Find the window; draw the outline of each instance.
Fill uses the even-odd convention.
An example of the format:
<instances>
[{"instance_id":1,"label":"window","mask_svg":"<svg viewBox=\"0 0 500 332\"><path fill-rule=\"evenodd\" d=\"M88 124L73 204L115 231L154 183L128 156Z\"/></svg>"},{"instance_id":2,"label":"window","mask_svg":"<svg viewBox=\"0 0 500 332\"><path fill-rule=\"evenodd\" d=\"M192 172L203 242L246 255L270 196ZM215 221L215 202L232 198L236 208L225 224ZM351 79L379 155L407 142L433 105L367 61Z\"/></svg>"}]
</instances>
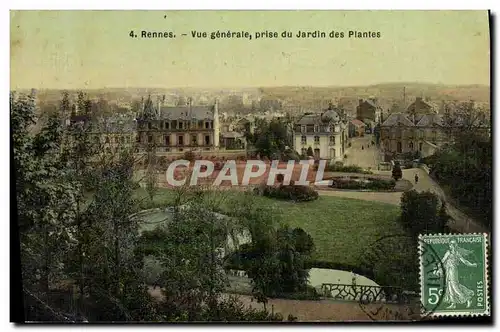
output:
<instances>
[{"instance_id":1,"label":"window","mask_svg":"<svg viewBox=\"0 0 500 332\"><path fill-rule=\"evenodd\" d=\"M410 142L409 145L409 149L411 150L415 149L414 148L413 142Z\"/></svg>"},{"instance_id":2,"label":"window","mask_svg":"<svg viewBox=\"0 0 500 332\"><path fill-rule=\"evenodd\" d=\"M334 136L330 136L330 140L329 140L331 145L335 145L336 143L336 137Z\"/></svg>"},{"instance_id":3,"label":"window","mask_svg":"<svg viewBox=\"0 0 500 332\"><path fill-rule=\"evenodd\" d=\"M210 124L207 120L205 123L205 129L210 129Z\"/></svg>"},{"instance_id":4,"label":"window","mask_svg":"<svg viewBox=\"0 0 500 332\"><path fill-rule=\"evenodd\" d=\"M170 124L167 120L164 124L164 128L166 129L170 129Z\"/></svg>"},{"instance_id":5,"label":"window","mask_svg":"<svg viewBox=\"0 0 500 332\"><path fill-rule=\"evenodd\" d=\"M301 127L301 132L304 133L306 132L306 127L307 126L303 125Z\"/></svg>"},{"instance_id":6,"label":"window","mask_svg":"<svg viewBox=\"0 0 500 332\"><path fill-rule=\"evenodd\" d=\"M306 154L307 156L307 148L302 148L301 150L301 154L305 156Z\"/></svg>"},{"instance_id":7,"label":"window","mask_svg":"<svg viewBox=\"0 0 500 332\"><path fill-rule=\"evenodd\" d=\"M179 135L178 138L177 143L178 141L178 145L184 145L184 137L183 135Z\"/></svg>"},{"instance_id":8,"label":"window","mask_svg":"<svg viewBox=\"0 0 500 332\"><path fill-rule=\"evenodd\" d=\"M397 143L397 153L401 153L402 151L402 144L399 140Z\"/></svg>"},{"instance_id":9,"label":"window","mask_svg":"<svg viewBox=\"0 0 500 332\"><path fill-rule=\"evenodd\" d=\"M196 129L197 127L197 121L194 119L191 120L191 124L190 128L192 129Z\"/></svg>"},{"instance_id":10,"label":"window","mask_svg":"<svg viewBox=\"0 0 500 332\"><path fill-rule=\"evenodd\" d=\"M204 121L200 120L198 122L198 128L201 128L199 129L203 128L203 122Z\"/></svg>"},{"instance_id":11,"label":"window","mask_svg":"<svg viewBox=\"0 0 500 332\"><path fill-rule=\"evenodd\" d=\"M136 142L139 143L140 143L140 136L138 133L136 136Z\"/></svg>"},{"instance_id":12,"label":"window","mask_svg":"<svg viewBox=\"0 0 500 332\"><path fill-rule=\"evenodd\" d=\"M178 129L185 129L183 127L183 123L184 122L180 121L178 123Z\"/></svg>"},{"instance_id":13,"label":"window","mask_svg":"<svg viewBox=\"0 0 500 332\"><path fill-rule=\"evenodd\" d=\"M320 137L318 136L314 136L314 142L315 144L319 144L320 142Z\"/></svg>"},{"instance_id":14,"label":"window","mask_svg":"<svg viewBox=\"0 0 500 332\"><path fill-rule=\"evenodd\" d=\"M319 125L314 125L314 132L319 132Z\"/></svg>"},{"instance_id":15,"label":"window","mask_svg":"<svg viewBox=\"0 0 500 332\"><path fill-rule=\"evenodd\" d=\"M301 136L301 144L306 144L307 142L307 137L305 136Z\"/></svg>"},{"instance_id":16,"label":"window","mask_svg":"<svg viewBox=\"0 0 500 332\"><path fill-rule=\"evenodd\" d=\"M197 135L192 135L191 138L191 145L197 145Z\"/></svg>"},{"instance_id":17,"label":"window","mask_svg":"<svg viewBox=\"0 0 500 332\"><path fill-rule=\"evenodd\" d=\"M205 141L205 145L210 145L210 136L209 135L205 135L205 139L204 137Z\"/></svg>"},{"instance_id":18,"label":"window","mask_svg":"<svg viewBox=\"0 0 500 332\"><path fill-rule=\"evenodd\" d=\"M421 141L419 144L419 151L422 151L423 145L423 144Z\"/></svg>"},{"instance_id":19,"label":"window","mask_svg":"<svg viewBox=\"0 0 500 332\"><path fill-rule=\"evenodd\" d=\"M148 135L148 143L149 143L153 142L153 138L152 135Z\"/></svg>"},{"instance_id":20,"label":"window","mask_svg":"<svg viewBox=\"0 0 500 332\"><path fill-rule=\"evenodd\" d=\"M170 146L170 135L165 135L164 137L164 141L166 146Z\"/></svg>"},{"instance_id":21,"label":"window","mask_svg":"<svg viewBox=\"0 0 500 332\"><path fill-rule=\"evenodd\" d=\"M149 121L148 124L148 129L152 129L152 125Z\"/></svg>"},{"instance_id":22,"label":"window","mask_svg":"<svg viewBox=\"0 0 500 332\"><path fill-rule=\"evenodd\" d=\"M164 126L164 124L165 123L161 122L160 122L159 126L160 124L160 129L163 130Z\"/></svg>"}]
</instances>

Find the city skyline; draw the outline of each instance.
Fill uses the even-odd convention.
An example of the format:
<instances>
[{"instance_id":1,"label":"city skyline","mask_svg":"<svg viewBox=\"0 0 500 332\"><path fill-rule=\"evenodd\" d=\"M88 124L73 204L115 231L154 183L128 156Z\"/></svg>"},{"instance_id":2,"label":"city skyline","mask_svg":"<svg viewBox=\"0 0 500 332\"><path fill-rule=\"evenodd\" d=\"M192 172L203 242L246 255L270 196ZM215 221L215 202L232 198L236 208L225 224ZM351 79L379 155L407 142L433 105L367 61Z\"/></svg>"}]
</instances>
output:
<instances>
[{"instance_id":1,"label":"city skyline","mask_svg":"<svg viewBox=\"0 0 500 332\"><path fill-rule=\"evenodd\" d=\"M73 89L148 88L173 89L191 88L212 89L274 87L282 86L349 87L385 84L399 84L490 85L490 49L488 11L482 11L216 11L11 11L11 89ZM354 28L360 31L379 31L382 38L368 39L306 39L300 38L268 40L226 39L192 39L191 35L172 39L151 39L131 38L128 31L172 31L178 35L195 31L260 31L269 31L347 31Z\"/></svg>"}]
</instances>

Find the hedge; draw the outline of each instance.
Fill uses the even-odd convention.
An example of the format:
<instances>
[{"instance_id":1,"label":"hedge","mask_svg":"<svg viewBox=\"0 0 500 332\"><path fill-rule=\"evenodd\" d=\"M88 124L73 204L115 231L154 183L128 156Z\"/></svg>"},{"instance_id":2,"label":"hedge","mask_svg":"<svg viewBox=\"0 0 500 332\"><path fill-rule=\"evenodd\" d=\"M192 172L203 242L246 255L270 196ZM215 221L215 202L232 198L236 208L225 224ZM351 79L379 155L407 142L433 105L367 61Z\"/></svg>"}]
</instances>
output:
<instances>
[{"instance_id":1,"label":"hedge","mask_svg":"<svg viewBox=\"0 0 500 332\"><path fill-rule=\"evenodd\" d=\"M359 166L355 165L348 165L344 166L339 164L334 164L332 165L330 164L325 166L325 171L330 172L339 172L352 173L369 174L373 174L373 172L365 170ZM319 165L314 165L314 170L317 170L318 166Z\"/></svg>"},{"instance_id":2,"label":"hedge","mask_svg":"<svg viewBox=\"0 0 500 332\"><path fill-rule=\"evenodd\" d=\"M390 180L386 180L374 178L366 178L367 182L357 181L354 179L358 177L351 177L350 179L338 178L332 178L332 183L330 187L340 189L357 189L380 190L390 190L394 188L396 184L396 181L392 179Z\"/></svg>"},{"instance_id":3,"label":"hedge","mask_svg":"<svg viewBox=\"0 0 500 332\"><path fill-rule=\"evenodd\" d=\"M263 196L272 198L288 200L299 202L309 201L316 200L319 196L317 191L312 188L308 186L296 185L280 185L279 187L265 186L255 189L254 192Z\"/></svg>"}]
</instances>

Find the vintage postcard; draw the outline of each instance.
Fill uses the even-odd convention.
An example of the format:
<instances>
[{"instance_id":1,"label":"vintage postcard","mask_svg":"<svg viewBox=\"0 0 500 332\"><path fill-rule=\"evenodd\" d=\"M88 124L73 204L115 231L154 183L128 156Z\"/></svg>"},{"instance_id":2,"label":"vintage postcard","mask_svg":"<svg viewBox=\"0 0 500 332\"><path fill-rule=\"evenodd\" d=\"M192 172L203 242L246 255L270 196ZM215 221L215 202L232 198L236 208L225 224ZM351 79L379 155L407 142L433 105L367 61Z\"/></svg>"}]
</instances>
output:
<instances>
[{"instance_id":1,"label":"vintage postcard","mask_svg":"<svg viewBox=\"0 0 500 332\"><path fill-rule=\"evenodd\" d=\"M120 11L19 11L10 11L10 122L16 209L10 228L16 241L11 254L19 273L11 277L12 303L12 322L323 322L394 321L403 322L490 319L489 241L492 224L492 151L490 83L490 16L488 11L221 11Z\"/></svg>"}]
</instances>

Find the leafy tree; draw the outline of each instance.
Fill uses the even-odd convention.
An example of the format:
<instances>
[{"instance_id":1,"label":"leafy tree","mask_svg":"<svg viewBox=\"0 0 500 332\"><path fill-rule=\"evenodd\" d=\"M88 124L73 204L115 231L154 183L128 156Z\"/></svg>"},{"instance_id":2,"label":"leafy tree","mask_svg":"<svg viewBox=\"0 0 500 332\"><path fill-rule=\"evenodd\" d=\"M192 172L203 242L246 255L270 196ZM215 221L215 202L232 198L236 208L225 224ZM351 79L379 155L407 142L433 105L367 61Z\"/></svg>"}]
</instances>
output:
<instances>
[{"instance_id":1,"label":"leafy tree","mask_svg":"<svg viewBox=\"0 0 500 332\"><path fill-rule=\"evenodd\" d=\"M241 252L244 260L244 266L247 273L252 280L254 286L253 291L254 295L259 301L266 302L266 297L306 290L308 276L308 271L305 265L313 248L312 240L309 235L300 229L294 229L284 226L269 234L270 236L261 239L243 247Z\"/></svg>"},{"instance_id":2,"label":"leafy tree","mask_svg":"<svg viewBox=\"0 0 500 332\"><path fill-rule=\"evenodd\" d=\"M146 191L151 201L152 201L157 191L158 183L158 176L157 172L158 168L158 158L156 155L156 145L153 143L149 143L147 149L147 165L145 181L146 187Z\"/></svg>"},{"instance_id":3,"label":"leafy tree","mask_svg":"<svg viewBox=\"0 0 500 332\"><path fill-rule=\"evenodd\" d=\"M402 172L401 167L399 163L400 162L396 162L392 170L392 178L396 181L397 181L402 178Z\"/></svg>"},{"instance_id":4,"label":"leafy tree","mask_svg":"<svg viewBox=\"0 0 500 332\"><path fill-rule=\"evenodd\" d=\"M313 150L312 147L309 146L307 150L306 155L310 157L310 156L314 156Z\"/></svg>"},{"instance_id":5,"label":"leafy tree","mask_svg":"<svg viewBox=\"0 0 500 332\"><path fill-rule=\"evenodd\" d=\"M292 144L289 133L290 131L286 122L278 119L274 119L270 121L260 120L256 123L256 128L254 134L248 133L246 135L247 141L253 145L254 145L257 152L262 157L267 157L271 159L281 159L287 147L291 146Z\"/></svg>"},{"instance_id":6,"label":"leafy tree","mask_svg":"<svg viewBox=\"0 0 500 332\"><path fill-rule=\"evenodd\" d=\"M419 234L438 233L442 233L449 218L446 215L445 208L442 203L440 208L440 199L433 193L429 191L423 192L419 192L412 190L407 192L403 193L401 200L401 221L404 227L417 237Z\"/></svg>"},{"instance_id":7,"label":"leafy tree","mask_svg":"<svg viewBox=\"0 0 500 332\"><path fill-rule=\"evenodd\" d=\"M62 169L58 155L62 140L62 134L58 124L57 114L51 116L39 133L33 134L30 130L36 122L36 108L34 95L24 95L16 96L11 93L10 100L11 123L12 129L12 142L16 193L17 213L20 236L23 277L27 289L36 292L49 292L51 277L56 277L62 273L59 267L65 252L71 247L71 236L67 221L74 216L74 208L76 193L76 188L65 182L66 172Z\"/></svg>"},{"instance_id":8,"label":"leafy tree","mask_svg":"<svg viewBox=\"0 0 500 332\"><path fill-rule=\"evenodd\" d=\"M435 155L425 158L425 162L431 165L431 174L459 205L467 209L467 213L471 214L484 224L488 226L491 225L492 217L492 163L493 159L492 154L493 149L491 139L473 130L471 131L464 130L463 135L457 134L453 143L443 147ZM456 181L456 179L461 179L461 181Z\"/></svg>"},{"instance_id":9,"label":"leafy tree","mask_svg":"<svg viewBox=\"0 0 500 332\"><path fill-rule=\"evenodd\" d=\"M71 109L68 96L64 93L61 112L51 115L38 133L33 133L30 129L36 121L34 96L11 96L11 108L16 184L16 196L20 234L23 283L28 305L26 312L28 320L38 317L54 320L72 321L86 318L93 320L140 320L152 318L154 311L143 283L137 273L140 269L140 262L127 252L133 239L137 225L127 220L129 214L135 211L131 181L133 160L130 155L115 159L96 154L97 147L91 137L90 123L85 118L62 128L63 118L58 117ZM100 178L90 198L84 187L89 168L100 174ZM88 115L89 104L82 93L77 101L83 105L82 112Z\"/></svg>"}]
</instances>

